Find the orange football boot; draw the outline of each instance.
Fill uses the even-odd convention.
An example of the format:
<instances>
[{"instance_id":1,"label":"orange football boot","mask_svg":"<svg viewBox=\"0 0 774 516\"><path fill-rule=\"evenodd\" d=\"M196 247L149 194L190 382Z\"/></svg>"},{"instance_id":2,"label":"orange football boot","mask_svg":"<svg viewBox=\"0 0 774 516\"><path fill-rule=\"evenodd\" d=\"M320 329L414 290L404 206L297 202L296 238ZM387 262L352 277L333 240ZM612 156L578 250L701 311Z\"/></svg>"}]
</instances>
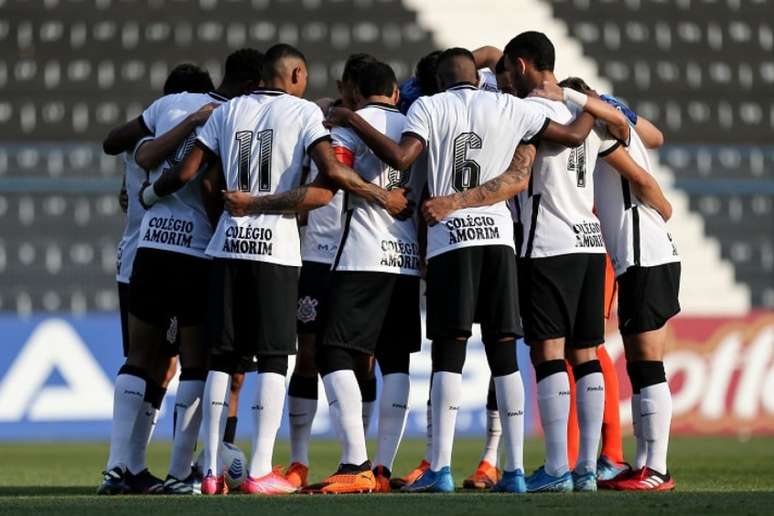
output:
<instances>
[{"instance_id":1,"label":"orange football boot","mask_svg":"<svg viewBox=\"0 0 774 516\"><path fill-rule=\"evenodd\" d=\"M309 469L308 466L298 462L292 462L284 474L285 478L292 484L299 488L307 487L307 482Z\"/></svg>"},{"instance_id":2,"label":"orange football boot","mask_svg":"<svg viewBox=\"0 0 774 516\"><path fill-rule=\"evenodd\" d=\"M392 490L390 483L390 479L391 475L390 471L386 467L379 465L374 469L375 481L376 488L375 486L374 492L379 493L390 493Z\"/></svg>"},{"instance_id":3,"label":"orange football boot","mask_svg":"<svg viewBox=\"0 0 774 516\"><path fill-rule=\"evenodd\" d=\"M316 484L309 485L302 490L303 493L336 494L370 493L376 489L376 480L374 474L370 468L370 464L365 464L362 466L350 466L352 465L340 466L338 471L321 482Z\"/></svg>"},{"instance_id":4,"label":"orange football boot","mask_svg":"<svg viewBox=\"0 0 774 516\"><path fill-rule=\"evenodd\" d=\"M474 473L464 480L463 487L467 489L490 489L500 480L500 471L486 460L482 460Z\"/></svg>"},{"instance_id":5,"label":"orange football boot","mask_svg":"<svg viewBox=\"0 0 774 516\"><path fill-rule=\"evenodd\" d=\"M423 459L419 465L413 470L403 477L390 479L390 486L394 489L398 490L405 486L413 484L422 474L430 468L430 464L427 460Z\"/></svg>"}]
</instances>

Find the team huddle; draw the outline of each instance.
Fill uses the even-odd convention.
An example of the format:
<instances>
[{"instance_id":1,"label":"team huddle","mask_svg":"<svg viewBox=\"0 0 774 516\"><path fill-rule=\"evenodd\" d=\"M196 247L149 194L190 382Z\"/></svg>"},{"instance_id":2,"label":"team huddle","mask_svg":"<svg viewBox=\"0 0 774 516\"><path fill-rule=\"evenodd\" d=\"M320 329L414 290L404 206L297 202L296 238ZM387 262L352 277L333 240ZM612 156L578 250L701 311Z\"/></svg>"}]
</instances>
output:
<instances>
[{"instance_id":1,"label":"team huddle","mask_svg":"<svg viewBox=\"0 0 774 516\"><path fill-rule=\"evenodd\" d=\"M223 494L236 490L251 494L405 492L454 492L451 459L467 344L474 323L479 324L491 376L487 405L487 440L479 466L463 486L505 493L674 489L666 464L672 401L663 365L666 322L679 311L680 259L666 227L672 209L652 174L647 150L663 144L660 131L613 96L599 95L579 77L556 81L554 46L543 33L525 31L503 48L451 49L429 54L417 64L415 76L399 85L392 67L367 54L354 54L346 60L336 99L304 100L308 71L301 51L280 43L265 52L244 48L227 57L223 82L215 89L207 72L191 64L178 65L167 78L162 95L135 119L112 130L103 143L106 153L124 156L127 224L117 255L125 360L116 379L109 459L98 493ZM411 354L421 351L421 297L426 296L426 336L432 343L432 376L427 408L427 453L417 468L400 479L391 472L407 421ZM607 392L614 370L603 346L606 311L617 283L619 326L626 352L637 454L632 466L624 463L619 439L602 428L617 424L617 392ZM545 465L525 476L523 461L525 396L515 345L521 336L530 349L545 444ZM309 483L309 442L318 400L318 377L322 378L333 428L342 447L339 468L320 483ZM180 367L174 414L174 438L168 474L163 480L148 472L145 456L166 387ZM244 374L254 372L252 456L245 472L234 471L236 416ZM289 468L273 467L273 452L287 397L291 449ZM373 412L378 406L377 455L369 459L365 438ZM288 384L288 356L298 355ZM194 456L201 429L203 449L198 461ZM382 388L377 402L376 372L381 374Z\"/></svg>"}]
</instances>

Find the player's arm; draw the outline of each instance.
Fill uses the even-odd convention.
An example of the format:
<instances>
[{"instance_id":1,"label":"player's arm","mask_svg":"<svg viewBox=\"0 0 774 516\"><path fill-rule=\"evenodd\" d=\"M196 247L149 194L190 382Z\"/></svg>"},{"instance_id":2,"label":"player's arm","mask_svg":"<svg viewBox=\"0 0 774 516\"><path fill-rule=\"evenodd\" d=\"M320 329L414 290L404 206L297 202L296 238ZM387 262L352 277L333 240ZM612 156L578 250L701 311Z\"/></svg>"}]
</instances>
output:
<instances>
[{"instance_id":1,"label":"player's arm","mask_svg":"<svg viewBox=\"0 0 774 516\"><path fill-rule=\"evenodd\" d=\"M619 145L614 151L604 157L605 161L617 170L629 183L639 198L648 205L655 209L665 221L668 221L672 214L672 207L654 177L638 165L631 157L624 147Z\"/></svg>"},{"instance_id":2,"label":"player's arm","mask_svg":"<svg viewBox=\"0 0 774 516\"><path fill-rule=\"evenodd\" d=\"M493 46L483 46L473 51L473 55L477 69L488 68L494 73L498 61L502 57L503 53L501 50Z\"/></svg>"},{"instance_id":3,"label":"player's arm","mask_svg":"<svg viewBox=\"0 0 774 516\"><path fill-rule=\"evenodd\" d=\"M128 194L126 184L126 177L125 172L122 178L122 184L120 189L118 198L120 207L122 211L126 214L128 209Z\"/></svg>"},{"instance_id":4,"label":"player's arm","mask_svg":"<svg viewBox=\"0 0 774 516\"><path fill-rule=\"evenodd\" d=\"M414 162L424 149L424 141L410 134L404 134L399 143L397 143L371 126L370 124L357 114L346 108L336 107L329 110L326 119L327 125L350 127L374 153L378 157L384 162L397 170L403 171L409 168Z\"/></svg>"},{"instance_id":5,"label":"player's arm","mask_svg":"<svg viewBox=\"0 0 774 516\"><path fill-rule=\"evenodd\" d=\"M151 170L155 168L160 164L168 157L175 152L178 147L191 133L197 127L205 123L209 118L214 109L219 105L216 103L210 103L203 106L198 110L190 114L175 127L156 138L148 140L140 144L135 153L135 159L138 165L146 170Z\"/></svg>"},{"instance_id":6,"label":"player's arm","mask_svg":"<svg viewBox=\"0 0 774 516\"><path fill-rule=\"evenodd\" d=\"M663 134L653 123L641 116L638 116L635 126L636 131L646 148L651 149L655 149L661 147L664 143L664 138Z\"/></svg>"},{"instance_id":7,"label":"player's arm","mask_svg":"<svg viewBox=\"0 0 774 516\"><path fill-rule=\"evenodd\" d=\"M500 175L476 187L452 195L430 198L422 204L422 214L429 225L434 225L443 219L450 213L459 209L488 206L511 198L528 187L530 174L536 153L536 145L523 143L518 145L508 169Z\"/></svg>"},{"instance_id":8,"label":"player's arm","mask_svg":"<svg viewBox=\"0 0 774 516\"><path fill-rule=\"evenodd\" d=\"M319 174L312 183L304 185L283 193L259 196L253 196L245 192L229 191L223 193L225 208L232 216L256 215L268 213L273 214L291 214L315 209L328 204L337 190L337 188L329 178Z\"/></svg>"},{"instance_id":9,"label":"player's arm","mask_svg":"<svg viewBox=\"0 0 774 516\"><path fill-rule=\"evenodd\" d=\"M218 157L204 147L201 143L197 141L191 151L182 162L172 169L164 173L153 183L146 183L140 191L140 202L147 209L163 197L171 194L179 190L195 177L203 165L209 163Z\"/></svg>"},{"instance_id":10,"label":"player's arm","mask_svg":"<svg viewBox=\"0 0 774 516\"><path fill-rule=\"evenodd\" d=\"M569 124L565 125L550 121L542 133L541 138L542 139L573 148L583 144L594 126L594 117L588 113L583 112Z\"/></svg>"},{"instance_id":11,"label":"player's arm","mask_svg":"<svg viewBox=\"0 0 774 516\"><path fill-rule=\"evenodd\" d=\"M222 165L220 159L216 159L211 161L205 171L202 173L201 192L203 204L209 220L213 228L216 226L223 211L223 197L221 194L224 186Z\"/></svg>"},{"instance_id":12,"label":"player's arm","mask_svg":"<svg viewBox=\"0 0 774 516\"><path fill-rule=\"evenodd\" d=\"M143 121L141 116L138 117L112 129L108 134L103 141L103 153L110 155L117 155L130 150L134 148L138 141L144 137L152 134Z\"/></svg>"},{"instance_id":13,"label":"player's arm","mask_svg":"<svg viewBox=\"0 0 774 516\"><path fill-rule=\"evenodd\" d=\"M313 147L311 157L321 174L328 178L333 183L340 188L367 201L378 205L387 210L392 216L402 219L410 217L413 212L413 203L406 198L407 188L397 188L388 190L366 181L351 168L352 162L350 156L349 163L343 153L334 154L330 141L322 141Z\"/></svg>"}]
</instances>

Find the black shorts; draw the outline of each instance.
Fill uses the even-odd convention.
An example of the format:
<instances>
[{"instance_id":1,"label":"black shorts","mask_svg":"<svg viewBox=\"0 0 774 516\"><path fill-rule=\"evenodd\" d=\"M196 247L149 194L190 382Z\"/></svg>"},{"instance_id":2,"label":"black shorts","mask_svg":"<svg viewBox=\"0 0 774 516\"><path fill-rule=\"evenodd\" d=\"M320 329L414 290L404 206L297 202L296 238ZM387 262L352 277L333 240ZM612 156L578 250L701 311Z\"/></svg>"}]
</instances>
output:
<instances>
[{"instance_id":1,"label":"black shorts","mask_svg":"<svg viewBox=\"0 0 774 516\"><path fill-rule=\"evenodd\" d=\"M121 328L122 336L122 342L123 356L128 358L129 340L128 320L129 306L129 295L130 287L129 283L117 282Z\"/></svg>"},{"instance_id":2,"label":"black shorts","mask_svg":"<svg viewBox=\"0 0 774 516\"><path fill-rule=\"evenodd\" d=\"M253 355L243 355L245 356L238 357L236 365L234 369L234 373L245 373L254 372L258 370L257 356Z\"/></svg>"},{"instance_id":3,"label":"black shorts","mask_svg":"<svg viewBox=\"0 0 774 516\"><path fill-rule=\"evenodd\" d=\"M586 348L604 343L604 306L605 254L582 253L539 258L523 258L519 260L519 277L522 318L527 343L550 339L565 338L567 347Z\"/></svg>"},{"instance_id":4,"label":"black shorts","mask_svg":"<svg viewBox=\"0 0 774 516\"><path fill-rule=\"evenodd\" d=\"M280 265L269 263L235 259L214 259L210 276L209 315L210 353L214 356L229 356L244 360L257 355L290 355L296 352L295 310L298 290L298 267Z\"/></svg>"},{"instance_id":5,"label":"black shorts","mask_svg":"<svg viewBox=\"0 0 774 516\"><path fill-rule=\"evenodd\" d=\"M140 247L137 252L134 262L129 291L129 313L149 324L163 328L184 327L204 324L207 310L208 283L210 260L172 252Z\"/></svg>"},{"instance_id":6,"label":"black shorts","mask_svg":"<svg viewBox=\"0 0 774 516\"><path fill-rule=\"evenodd\" d=\"M659 329L672 317L680 312L679 291L681 268L680 262L650 267L632 266L617 278L618 284L618 308L619 328L622 335L631 335Z\"/></svg>"},{"instance_id":7,"label":"black shorts","mask_svg":"<svg viewBox=\"0 0 774 516\"><path fill-rule=\"evenodd\" d=\"M308 261L304 261L301 270L298 288L299 292L296 315L297 321L297 331L299 335L310 334L318 334L323 328L322 320L325 301L330 288L332 271L330 264Z\"/></svg>"},{"instance_id":8,"label":"black shorts","mask_svg":"<svg viewBox=\"0 0 774 516\"><path fill-rule=\"evenodd\" d=\"M322 341L322 346L337 346L356 350L372 355L384 349L411 353L421 350L421 322L419 288L420 277L380 272L352 271L334 271L332 276L330 293L326 300L327 310Z\"/></svg>"},{"instance_id":9,"label":"black shorts","mask_svg":"<svg viewBox=\"0 0 774 516\"><path fill-rule=\"evenodd\" d=\"M503 245L491 245L461 248L441 254L429 259L427 275L427 337L432 340L470 335L473 321L481 323L483 337L519 336L523 333L519 320L519 310L517 268L513 249Z\"/></svg>"}]
</instances>

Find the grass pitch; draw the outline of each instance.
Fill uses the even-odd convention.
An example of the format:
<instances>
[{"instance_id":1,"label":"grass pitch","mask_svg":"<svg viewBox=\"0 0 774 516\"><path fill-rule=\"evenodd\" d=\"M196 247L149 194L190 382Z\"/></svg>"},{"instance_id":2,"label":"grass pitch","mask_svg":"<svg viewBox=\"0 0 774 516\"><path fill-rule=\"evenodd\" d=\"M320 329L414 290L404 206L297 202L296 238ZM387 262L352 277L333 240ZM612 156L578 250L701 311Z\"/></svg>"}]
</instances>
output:
<instances>
[{"instance_id":1,"label":"grass pitch","mask_svg":"<svg viewBox=\"0 0 774 516\"><path fill-rule=\"evenodd\" d=\"M107 454L107 444L57 443L0 444L0 514L70 514L151 515L242 514L340 516L406 515L429 516L453 515L592 514L774 514L774 440L759 438L743 442L733 439L701 438L673 439L670 451L670 468L678 483L676 492L646 494L605 492L582 494L500 495L463 491L450 495L362 495L318 496L300 495L266 498L237 495L222 497L176 497L142 496L98 497L94 495ZM311 447L312 481L318 480L334 470L339 452L337 442L316 440ZM455 442L454 475L458 486L478 463L481 441L466 439ZM410 439L402 446L395 469L400 476L416 464L424 451L424 442ZM164 476L169 453L168 443L151 445L149 466L157 475ZM530 439L526 446L526 463L528 472L539 465L542 457L542 442ZM287 461L288 447L286 442L278 444L274 462ZM248 444L239 443L248 454Z\"/></svg>"}]
</instances>

